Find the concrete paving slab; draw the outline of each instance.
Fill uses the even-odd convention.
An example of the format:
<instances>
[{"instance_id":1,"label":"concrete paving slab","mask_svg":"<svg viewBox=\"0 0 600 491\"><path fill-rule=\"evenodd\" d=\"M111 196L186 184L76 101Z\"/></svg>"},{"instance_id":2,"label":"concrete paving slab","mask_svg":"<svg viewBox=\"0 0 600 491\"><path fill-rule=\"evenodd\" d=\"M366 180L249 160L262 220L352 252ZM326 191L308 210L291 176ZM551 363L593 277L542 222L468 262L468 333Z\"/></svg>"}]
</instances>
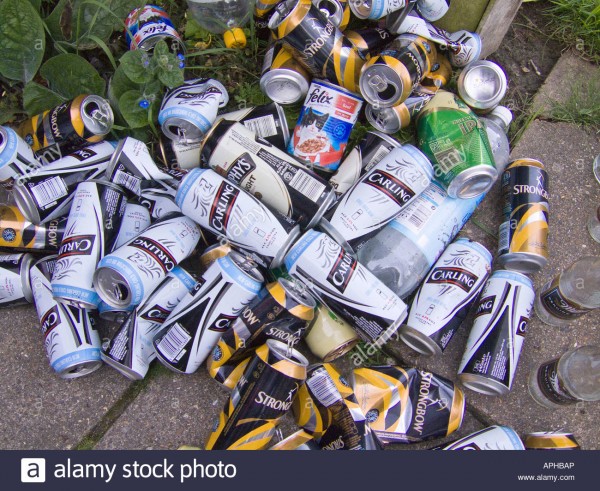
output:
<instances>
[{"instance_id":1,"label":"concrete paving slab","mask_svg":"<svg viewBox=\"0 0 600 491\"><path fill-rule=\"evenodd\" d=\"M561 57L550 74L546 79L540 90L537 92L532 104L532 112L538 112L543 117L550 117L551 115L553 106L558 102L563 104L567 102L572 95L578 91L583 91L588 90L588 84L592 81L600 79L600 66L593 64L582 59L576 51L567 51Z\"/></svg>"},{"instance_id":2,"label":"concrete paving slab","mask_svg":"<svg viewBox=\"0 0 600 491\"><path fill-rule=\"evenodd\" d=\"M1 423L0 428L0 449L70 449L77 445L102 419L109 410L128 389L131 383L106 366L85 377L68 381L60 379L50 367L45 352L37 314L31 305L3 309L2 316L4 320L0 332L0 384L2 391L0 402Z\"/></svg>"}]
</instances>

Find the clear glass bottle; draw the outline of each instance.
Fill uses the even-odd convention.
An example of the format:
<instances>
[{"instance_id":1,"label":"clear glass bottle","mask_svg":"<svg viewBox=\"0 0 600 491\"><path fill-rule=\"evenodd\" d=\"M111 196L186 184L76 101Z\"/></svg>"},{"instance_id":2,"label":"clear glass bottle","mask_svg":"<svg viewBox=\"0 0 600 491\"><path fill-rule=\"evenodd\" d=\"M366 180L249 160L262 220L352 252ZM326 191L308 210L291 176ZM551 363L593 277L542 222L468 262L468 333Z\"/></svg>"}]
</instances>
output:
<instances>
[{"instance_id":1,"label":"clear glass bottle","mask_svg":"<svg viewBox=\"0 0 600 491\"><path fill-rule=\"evenodd\" d=\"M243 27L249 20L252 6L252 2L245 0L187 0L191 15L199 23L201 27L214 34L222 34L231 29L237 27Z\"/></svg>"},{"instance_id":2,"label":"clear glass bottle","mask_svg":"<svg viewBox=\"0 0 600 491\"><path fill-rule=\"evenodd\" d=\"M497 106L493 111L479 118L484 121L488 138L493 154L496 167L500 176L508 164L510 157L510 147L507 132L513 118L512 112L507 108L503 106Z\"/></svg>"},{"instance_id":3,"label":"clear glass bottle","mask_svg":"<svg viewBox=\"0 0 600 491\"><path fill-rule=\"evenodd\" d=\"M600 204L591 214L589 218L587 226L589 234L595 241L600 243Z\"/></svg>"},{"instance_id":4,"label":"clear glass bottle","mask_svg":"<svg viewBox=\"0 0 600 491\"><path fill-rule=\"evenodd\" d=\"M536 297L534 306L537 317L544 323L556 326L566 326L575 319L595 309L600 307L600 256L587 256L579 259L572 264L563 272L547 283L536 292Z\"/></svg>"},{"instance_id":5,"label":"clear glass bottle","mask_svg":"<svg viewBox=\"0 0 600 491\"><path fill-rule=\"evenodd\" d=\"M531 372L528 385L530 394L534 400L543 406L550 408L556 408L584 401L600 401L600 346L582 346L568 351L559 358L545 362Z\"/></svg>"}]
</instances>

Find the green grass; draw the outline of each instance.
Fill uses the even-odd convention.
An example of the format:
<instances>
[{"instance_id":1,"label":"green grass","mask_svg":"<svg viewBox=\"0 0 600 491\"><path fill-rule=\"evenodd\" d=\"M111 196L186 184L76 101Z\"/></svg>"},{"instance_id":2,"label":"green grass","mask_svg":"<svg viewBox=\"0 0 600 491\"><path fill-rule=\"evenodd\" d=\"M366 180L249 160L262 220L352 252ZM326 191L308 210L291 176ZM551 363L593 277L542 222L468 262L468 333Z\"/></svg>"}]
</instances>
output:
<instances>
[{"instance_id":1,"label":"green grass","mask_svg":"<svg viewBox=\"0 0 600 491\"><path fill-rule=\"evenodd\" d=\"M600 99L598 95L600 92L600 80L596 79L592 79L581 83L574 83L572 93L566 102L562 103L555 103L552 108L550 115L552 120L575 124L597 130L600 130Z\"/></svg>"},{"instance_id":2,"label":"green grass","mask_svg":"<svg viewBox=\"0 0 600 491\"><path fill-rule=\"evenodd\" d=\"M550 6L543 11L550 24L548 24L550 36L563 42L568 45L573 47L588 59L596 63L600 63L600 0L549 0Z\"/></svg>"}]
</instances>

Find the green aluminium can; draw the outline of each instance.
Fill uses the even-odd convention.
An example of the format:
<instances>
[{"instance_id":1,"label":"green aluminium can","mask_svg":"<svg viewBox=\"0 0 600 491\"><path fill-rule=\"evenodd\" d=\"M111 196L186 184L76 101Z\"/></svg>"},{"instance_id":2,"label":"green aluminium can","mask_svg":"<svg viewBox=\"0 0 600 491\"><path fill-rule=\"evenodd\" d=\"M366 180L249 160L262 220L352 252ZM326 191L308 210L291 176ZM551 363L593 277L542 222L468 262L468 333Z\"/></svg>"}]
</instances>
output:
<instances>
[{"instance_id":1,"label":"green aluminium can","mask_svg":"<svg viewBox=\"0 0 600 491\"><path fill-rule=\"evenodd\" d=\"M498 175L489 141L484 126L468 106L456 95L441 89L422 110L417 119L417 132L419 148L431 161L436 179L441 182L450 197L463 199L475 197L485 193L491 188Z\"/></svg>"}]
</instances>

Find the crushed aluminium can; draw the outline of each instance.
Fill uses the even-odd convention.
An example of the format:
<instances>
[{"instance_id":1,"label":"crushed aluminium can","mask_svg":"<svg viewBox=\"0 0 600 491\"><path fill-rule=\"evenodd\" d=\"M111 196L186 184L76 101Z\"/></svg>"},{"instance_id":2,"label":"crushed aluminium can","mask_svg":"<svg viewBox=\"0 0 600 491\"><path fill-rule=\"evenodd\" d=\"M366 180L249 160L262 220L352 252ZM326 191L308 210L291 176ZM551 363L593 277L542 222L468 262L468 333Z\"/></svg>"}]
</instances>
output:
<instances>
[{"instance_id":1,"label":"crushed aluminium can","mask_svg":"<svg viewBox=\"0 0 600 491\"><path fill-rule=\"evenodd\" d=\"M369 60L373 56L377 54L394 41L394 35L387 30L379 27L369 27L353 31L346 31L344 34L353 44L360 54L365 60Z\"/></svg>"},{"instance_id":2,"label":"crushed aluminium can","mask_svg":"<svg viewBox=\"0 0 600 491\"><path fill-rule=\"evenodd\" d=\"M312 3L337 27L343 32L346 28L350 20L350 16L351 8L350 10L349 0L312 0Z\"/></svg>"},{"instance_id":3,"label":"crushed aluminium can","mask_svg":"<svg viewBox=\"0 0 600 491\"><path fill-rule=\"evenodd\" d=\"M152 342L156 336L160 334L163 325L171 313L188 292L192 292L198 282L186 271L177 265L159 285L144 301L141 305L133 310L122 323L120 328L115 334L103 347L102 360L131 380L140 380L144 378L148 371L150 364L157 356Z\"/></svg>"},{"instance_id":4,"label":"crushed aluminium can","mask_svg":"<svg viewBox=\"0 0 600 491\"><path fill-rule=\"evenodd\" d=\"M166 40L169 50L179 55L179 59L183 61L183 56L186 52L185 44L173 24L165 10L155 5L146 5L146 6L132 10L125 20L125 33L128 46L130 50L139 49L145 51L151 51L159 40Z\"/></svg>"},{"instance_id":5,"label":"crushed aluminium can","mask_svg":"<svg viewBox=\"0 0 600 491\"><path fill-rule=\"evenodd\" d=\"M298 390L305 382L308 361L300 352L279 341L269 339L264 345L258 348L221 412L214 430L211 434L206 445L206 450L258 450L267 448L275 432L277 423L290 409Z\"/></svg>"},{"instance_id":6,"label":"crushed aluminium can","mask_svg":"<svg viewBox=\"0 0 600 491\"><path fill-rule=\"evenodd\" d=\"M253 302L246 306L232 323L230 328L223 333L208 360L207 367L210 376L227 388L233 389L245 367L240 361L251 356L253 349L265 343L267 339L275 339L294 346L299 340L308 323L313 319L316 303L314 299L306 290L304 286L294 281L281 278L277 281L267 284L261 291Z\"/></svg>"},{"instance_id":7,"label":"crushed aluminium can","mask_svg":"<svg viewBox=\"0 0 600 491\"><path fill-rule=\"evenodd\" d=\"M24 253L19 254L0 254L0 307L31 303L33 299L30 283L30 269L34 259L32 255Z\"/></svg>"},{"instance_id":8,"label":"crushed aluminium can","mask_svg":"<svg viewBox=\"0 0 600 491\"><path fill-rule=\"evenodd\" d=\"M350 323L363 340L374 343L385 343L404 320L407 314L404 302L338 244L326 234L310 229L290 250L285 259L285 265L291 276L303 282L318 300Z\"/></svg>"},{"instance_id":9,"label":"crushed aluminium can","mask_svg":"<svg viewBox=\"0 0 600 491\"><path fill-rule=\"evenodd\" d=\"M532 282L526 275L506 270L499 270L492 273L480 295L476 308L475 318L458 371L458 377L463 386L486 395L504 395L510 391L529 322L535 296Z\"/></svg>"},{"instance_id":10,"label":"crushed aluminium can","mask_svg":"<svg viewBox=\"0 0 600 491\"><path fill-rule=\"evenodd\" d=\"M17 206L4 205L0 205L0 247L18 251L29 251L54 253L59 250L60 243L64 234L67 217L58 218L42 225L36 225L27 220Z\"/></svg>"},{"instance_id":11,"label":"crushed aluminium can","mask_svg":"<svg viewBox=\"0 0 600 491\"><path fill-rule=\"evenodd\" d=\"M435 374L413 368L404 368L396 366L380 366L376 367L355 369L352 375L351 384L359 404L371 428L383 443L414 443L437 437L445 437L460 428L465 410L465 400L462 391L449 380Z\"/></svg>"},{"instance_id":12,"label":"crushed aluminium can","mask_svg":"<svg viewBox=\"0 0 600 491\"><path fill-rule=\"evenodd\" d=\"M266 205L298 222L302 228L311 228L319 221L335 199L335 194L330 185L322 178L302 165L282 150L260 139L250 130L240 123L229 121L221 121L214 125L203 144L202 157L208 166L261 201Z\"/></svg>"},{"instance_id":13,"label":"crushed aluminium can","mask_svg":"<svg viewBox=\"0 0 600 491\"><path fill-rule=\"evenodd\" d=\"M502 175L503 212L504 220L499 229L499 264L505 268L523 273L533 273L542 269L547 263L549 254L548 249L548 227L549 208L548 175L542 163L533 159L517 159L510 163Z\"/></svg>"},{"instance_id":14,"label":"crushed aluminium can","mask_svg":"<svg viewBox=\"0 0 600 491\"><path fill-rule=\"evenodd\" d=\"M364 244L382 228L401 213L402 209L429 186L433 177L433 169L428 159L414 146L408 144L393 149L375 165L338 200L321 221L320 226L349 252L356 254Z\"/></svg>"},{"instance_id":15,"label":"crushed aluminium can","mask_svg":"<svg viewBox=\"0 0 600 491\"><path fill-rule=\"evenodd\" d=\"M235 246L254 252L263 258L272 267L278 266L283 260L284 255L300 234L300 227L296 222L285 215L270 210L253 196L210 169L193 169L182 181L176 196L176 203L183 213L191 218L201 226L213 233L228 240Z\"/></svg>"},{"instance_id":16,"label":"crushed aluminium can","mask_svg":"<svg viewBox=\"0 0 600 491\"><path fill-rule=\"evenodd\" d=\"M492 255L483 245L465 238L459 238L447 247L425 279L413 300L406 324L400 327L399 336L402 341L414 350L424 355L439 355L445 350L452 337L465 319L471 306L476 299L491 271Z\"/></svg>"},{"instance_id":17,"label":"crushed aluminium can","mask_svg":"<svg viewBox=\"0 0 600 491\"><path fill-rule=\"evenodd\" d=\"M294 156L305 164L325 172L335 172L339 166L347 146L350 135L359 115L363 102L361 98L343 88L321 80L314 80L310 87L288 146L288 153Z\"/></svg>"},{"instance_id":18,"label":"crushed aluminium can","mask_svg":"<svg viewBox=\"0 0 600 491\"><path fill-rule=\"evenodd\" d=\"M43 164L35 156L29 144L12 129L4 126L0 126L0 183L10 183L15 177L40 168Z\"/></svg>"},{"instance_id":19,"label":"crushed aluminium can","mask_svg":"<svg viewBox=\"0 0 600 491\"><path fill-rule=\"evenodd\" d=\"M80 95L70 101L64 103L22 122L17 132L31 147L36 152L51 146L57 146L60 150L61 155L67 155L82 147L102 141L111 130L114 122L114 114L108 101L96 95Z\"/></svg>"},{"instance_id":20,"label":"crushed aluminium can","mask_svg":"<svg viewBox=\"0 0 600 491\"><path fill-rule=\"evenodd\" d=\"M126 209L127 199L124 189L105 181L86 181L78 185L73 200L62 241L59 249L52 279L52 292L57 301L84 309L97 309L100 299L93 285L93 276L99 261L112 250Z\"/></svg>"},{"instance_id":21,"label":"crushed aluminium can","mask_svg":"<svg viewBox=\"0 0 600 491\"><path fill-rule=\"evenodd\" d=\"M345 156L339 168L329 181L338 197L342 195L347 191L367 172L378 163L395 148L401 146L398 141L384 134L374 131L368 131L361 141Z\"/></svg>"},{"instance_id":22,"label":"crushed aluminium can","mask_svg":"<svg viewBox=\"0 0 600 491\"><path fill-rule=\"evenodd\" d=\"M225 107L230 100L226 89L221 82L213 79L195 79L186 81L183 85L168 91L163 98L158 116L158 121L164 134L172 140L180 143L191 144L200 142L216 120L219 108Z\"/></svg>"},{"instance_id":23,"label":"crushed aluminium can","mask_svg":"<svg viewBox=\"0 0 600 491\"><path fill-rule=\"evenodd\" d=\"M320 448L313 438L313 436L303 430L298 430L269 448L269 450L320 450Z\"/></svg>"},{"instance_id":24,"label":"crushed aluminium can","mask_svg":"<svg viewBox=\"0 0 600 491\"><path fill-rule=\"evenodd\" d=\"M52 292L51 280L56 262L56 256L49 256L40 260L33 265L30 272L31 288L37 313L40 320L41 331L44 338L44 344L50 365L61 378L68 379L76 378L87 375L98 369L102 365L101 356L101 340L98 332L94 327L87 310L82 309L57 302L54 298Z\"/></svg>"},{"instance_id":25,"label":"crushed aluminium can","mask_svg":"<svg viewBox=\"0 0 600 491\"><path fill-rule=\"evenodd\" d=\"M359 341L356 331L344 320L336 315L323 305L319 305L315 317L309 328L304 340L312 353L325 363L331 362L339 358L353 349Z\"/></svg>"},{"instance_id":26,"label":"crushed aluminium can","mask_svg":"<svg viewBox=\"0 0 600 491\"><path fill-rule=\"evenodd\" d=\"M115 150L115 145L107 140L80 149L45 166L35 171L17 176L13 188L13 196L22 214L33 224L48 223L68 214L76 188L82 182L101 178L105 172L109 161Z\"/></svg>"},{"instance_id":27,"label":"crushed aluminium can","mask_svg":"<svg viewBox=\"0 0 600 491\"><path fill-rule=\"evenodd\" d=\"M170 192L163 189L143 189L138 199L139 203L148 209L149 212L153 221L159 220L172 213L181 213L180 209L175 202L175 192Z\"/></svg>"},{"instance_id":28,"label":"crushed aluminium can","mask_svg":"<svg viewBox=\"0 0 600 491\"><path fill-rule=\"evenodd\" d=\"M523 443L516 432L511 427L495 425L481 430L471 434L463 438L432 449L430 450L473 450L477 451L486 450L525 450Z\"/></svg>"},{"instance_id":29,"label":"crushed aluminium can","mask_svg":"<svg viewBox=\"0 0 600 491\"><path fill-rule=\"evenodd\" d=\"M203 274L196 288L186 295L165 321L161 334L155 338L153 343L158 360L168 368L178 373L190 374L195 372L211 353L223 333L227 332L231 324L257 295L261 288L264 280L255 263L236 252L232 252L226 256L217 259Z\"/></svg>"},{"instance_id":30,"label":"crushed aluminium can","mask_svg":"<svg viewBox=\"0 0 600 491\"><path fill-rule=\"evenodd\" d=\"M582 449L572 433L560 432L534 432L526 435L524 441L526 451L527 450L579 450Z\"/></svg>"},{"instance_id":31,"label":"crushed aluminium can","mask_svg":"<svg viewBox=\"0 0 600 491\"><path fill-rule=\"evenodd\" d=\"M93 284L101 300L115 308L126 308L132 305L139 305L145 297L157 287L161 282L179 263L192 254L201 237L199 227L189 218L176 213L165 216L128 243L101 259L94 274Z\"/></svg>"}]
</instances>

